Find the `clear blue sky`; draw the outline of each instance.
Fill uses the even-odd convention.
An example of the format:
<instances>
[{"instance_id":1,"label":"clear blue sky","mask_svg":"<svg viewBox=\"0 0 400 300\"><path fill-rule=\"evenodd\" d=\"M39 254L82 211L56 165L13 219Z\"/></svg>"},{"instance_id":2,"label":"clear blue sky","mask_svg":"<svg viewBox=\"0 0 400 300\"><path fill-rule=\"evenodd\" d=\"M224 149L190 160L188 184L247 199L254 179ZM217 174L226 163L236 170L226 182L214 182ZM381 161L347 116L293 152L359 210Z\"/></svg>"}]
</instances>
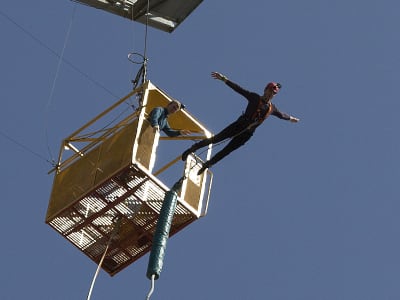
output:
<instances>
[{"instance_id":1,"label":"clear blue sky","mask_svg":"<svg viewBox=\"0 0 400 300\"><path fill-rule=\"evenodd\" d=\"M279 81L284 86L273 102L282 110L300 118L301 122L294 124L270 117L258 130L250 142L213 167L214 181L208 214L169 240L163 269L151 299L191 300L218 299L249 300L263 299L288 300L400 300L400 225L399 180L400 176L398 118L400 107L398 92L400 69L399 1L390 0L374 1L349 0L217 1L206 1L171 34L150 29L148 37L148 78L172 96L185 102L187 108L213 132L217 132L240 115L246 103L242 97L209 76L211 71L219 71L247 89L260 92L268 81ZM144 52L144 25L131 23L119 17L65 0L5 1L0 8L1 53L0 58L0 99L1 190L2 268L0 299L26 299L55 300L85 299L97 266L44 222L53 178L46 172L52 168L48 160L56 157L61 140L130 91L131 81L138 69L126 59L129 52ZM148 255L113 277L101 271L91 299L145 299L151 282L145 277ZM176 147L175 157L192 143L181 142ZM61 55L66 40L64 59L77 68L61 61L49 49Z\"/></svg>"}]
</instances>

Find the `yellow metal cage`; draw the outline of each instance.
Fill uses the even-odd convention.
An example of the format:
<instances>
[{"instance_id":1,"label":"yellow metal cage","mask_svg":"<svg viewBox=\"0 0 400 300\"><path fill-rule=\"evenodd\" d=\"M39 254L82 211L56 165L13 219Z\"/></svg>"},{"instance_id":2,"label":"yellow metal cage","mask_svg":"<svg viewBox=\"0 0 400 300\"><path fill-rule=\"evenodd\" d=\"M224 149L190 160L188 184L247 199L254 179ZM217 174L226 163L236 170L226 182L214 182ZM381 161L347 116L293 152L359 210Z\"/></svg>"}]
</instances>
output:
<instances>
[{"instance_id":1,"label":"yellow metal cage","mask_svg":"<svg viewBox=\"0 0 400 300\"><path fill-rule=\"evenodd\" d=\"M114 275L150 251L155 228L165 194L169 189L157 176L176 163L182 163L179 156L154 173L153 170L160 135L152 129L147 119L148 114L154 107L166 105L174 99L148 81L133 91L65 139L61 145L57 167L52 170L55 174L46 219L47 223L98 265L108 243L109 249L101 267L110 275ZM212 174L209 170L198 177L197 172L204 160L211 156L211 146L202 158L190 155L184 164L182 174L177 174L177 179L183 175L184 179L170 233L171 236L206 214L212 181ZM172 128L186 129L198 134L190 136L181 136L171 139L199 139L211 136L210 132L184 109L169 117L169 122ZM132 108L128 103L134 98L139 107L121 118L122 113Z\"/></svg>"}]
</instances>

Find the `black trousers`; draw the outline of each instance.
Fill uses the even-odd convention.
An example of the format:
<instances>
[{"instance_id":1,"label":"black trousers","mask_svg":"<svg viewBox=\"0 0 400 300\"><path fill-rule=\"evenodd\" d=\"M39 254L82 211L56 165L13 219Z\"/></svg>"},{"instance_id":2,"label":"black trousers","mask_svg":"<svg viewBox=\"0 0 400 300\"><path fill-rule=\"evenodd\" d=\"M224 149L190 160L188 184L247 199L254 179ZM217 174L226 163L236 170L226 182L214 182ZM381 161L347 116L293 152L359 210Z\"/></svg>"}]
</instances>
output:
<instances>
[{"instance_id":1,"label":"black trousers","mask_svg":"<svg viewBox=\"0 0 400 300\"><path fill-rule=\"evenodd\" d=\"M191 151L195 151L207 145L212 144L218 143L226 139L231 138L228 144L220 151L215 154L207 163L208 167L209 166L213 165L222 159L233 151L237 149L246 143L252 136L256 127L250 128L248 127L253 123L241 116L234 122L229 125L221 131L212 137L198 142L191 147Z\"/></svg>"}]
</instances>

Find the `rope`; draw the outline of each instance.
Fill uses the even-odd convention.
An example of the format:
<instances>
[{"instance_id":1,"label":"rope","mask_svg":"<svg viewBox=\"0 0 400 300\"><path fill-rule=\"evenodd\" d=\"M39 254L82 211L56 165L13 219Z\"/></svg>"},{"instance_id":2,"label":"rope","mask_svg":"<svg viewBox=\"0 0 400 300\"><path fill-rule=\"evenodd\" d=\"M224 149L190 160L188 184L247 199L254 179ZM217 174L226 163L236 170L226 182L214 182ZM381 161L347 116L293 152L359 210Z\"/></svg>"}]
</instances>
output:
<instances>
[{"instance_id":1,"label":"rope","mask_svg":"<svg viewBox=\"0 0 400 300\"><path fill-rule=\"evenodd\" d=\"M53 86L51 90L47 105L46 107L48 107L53 96L56 80L59 70L61 61L72 68L74 70L93 83L104 90L109 94L115 98L120 98L104 86L74 65L74 64L64 58L63 57L63 53L61 55L47 45L28 30L23 27L19 23L9 16L4 12L0 10L0 15L2 16L18 28L36 42L55 56L59 58L59 61L57 69L56 75L53 82ZM50 160L33 151L21 143L17 142L17 141L6 134L0 131L0 134L19 146L43 160L50 163L53 167L57 165L52 157ZM68 35L72 25L72 16L71 21L64 46L63 51L64 52ZM45 129L46 140L48 140L47 133L47 126ZM74 6L73 15L75 14L75 8ZM47 142L48 151L50 152L49 148Z\"/></svg>"},{"instance_id":2,"label":"rope","mask_svg":"<svg viewBox=\"0 0 400 300\"><path fill-rule=\"evenodd\" d=\"M6 14L0 10L0 15L1 15L7 19L13 24L30 37L39 44L50 52L55 56L59 58L60 58L60 56L56 51L52 49L22 26L20 25L10 17ZM72 63L64 58L63 57L63 62L68 65L78 73L80 74L93 83L97 86L101 88L116 99L120 98L120 97L116 95L111 91L97 81L92 78L87 74L81 70Z\"/></svg>"},{"instance_id":3,"label":"rope","mask_svg":"<svg viewBox=\"0 0 400 300\"><path fill-rule=\"evenodd\" d=\"M87 300L90 300L94 285L101 268L103 262L105 258L112 241L117 231L119 230L121 223L122 218L121 217L117 217L116 222L116 226L115 226L108 242L105 250L103 256L102 256L96 271L91 284L87 298Z\"/></svg>"},{"instance_id":4,"label":"rope","mask_svg":"<svg viewBox=\"0 0 400 300\"><path fill-rule=\"evenodd\" d=\"M136 36L135 27L136 22L134 22L134 11L132 7L131 12L130 18L131 22L131 39L132 49L135 49L136 45L135 36ZM128 81L132 80L131 79L129 74L129 76ZM128 55L128 60L129 58L129 53ZM132 88L135 89L135 88L136 87Z\"/></svg>"},{"instance_id":5,"label":"rope","mask_svg":"<svg viewBox=\"0 0 400 300\"><path fill-rule=\"evenodd\" d=\"M147 46L148 28L149 13L150 5L150 0L148 0L147 3L146 20L145 31L144 48L144 56L145 60L144 63L146 63L147 50ZM146 74L144 74L144 81L146 78Z\"/></svg>"},{"instance_id":6,"label":"rope","mask_svg":"<svg viewBox=\"0 0 400 300\"><path fill-rule=\"evenodd\" d=\"M142 55L138 53L134 52L128 54L128 60L135 64L141 64L141 66L135 77L136 78L131 81L133 84L133 89L136 89L139 84L139 83L143 84L145 80L145 75L146 63L147 59ZM133 56L136 55L138 56L143 60L139 62L133 59L132 56Z\"/></svg>"},{"instance_id":7,"label":"rope","mask_svg":"<svg viewBox=\"0 0 400 300\"><path fill-rule=\"evenodd\" d=\"M76 5L75 3L72 13L70 22L64 42L64 43L61 54L59 58L59 59L56 71L50 93L45 109L46 109L45 114L45 118L46 122L45 127L45 137L49 156L53 162L54 160L49 144L48 129L48 119L49 109L50 105L53 100L53 97L56 84L61 65L66 47L72 27L76 9Z\"/></svg>"},{"instance_id":8,"label":"rope","mask_svg":"<svg viewBox=\"0 0 400 300\"><path fill-rule=\"evenodd\" d=\"M115 117L106 124L101 128L93 132L85 134L86 135L81 135L80 138L89 138L107 130L108 129L112 127L110 126L119 120L121 120L122 115L125 113L132 107L135 111L134 113L138 114L138 112L139 108L135 110L134 106L130 106L128 107L127 107L122 111ZM131 104L125 103L129 105ZM133 114L132 114L133 116L135 115Z\"/></svg>"},{"instance_id":9,"label":"rope","mask_svg":"<svg viewBox=\"0 0 400 300\"><path fill-rule=\"evenodd\" d=\"M149 300L154 291L155 281L155 275L154 273L151 277L151 287L146 298L146 300Z\"/></svg>"},{"instance_id":10,"label":"rope","mask_svg":"<svg viewBox=\"0 0 400 300\"><path fill-rule=\"evenodd\" d=\"M49 163L54 167L57 164L53 161L51 161L41 155L36 152L35 152L26 146L12 138L11 137L0 130L0 135L1 135L10 141L24 149L30 153L36 156L42 160L43 160Z\"/></svg>"},{"instance_id":11,"label":"rope","mask_svg":"<svg viewBox=\"0 0 400 300\"><path fill-rule=\"evenodd\" d=\"M136 64L143 64L137 73L137 74L134 80L132 80L133 85L133 89L134 89L138 86L139 82L142 84L146 81L147 73L147 50L148 30L150 2L149 0L147 1L146 16L145 30L144 43L144 50L143 55L134 52L128 54L128 59L132 62ZM144 60L140 63L139 63L131 59L131 55L137 55L139 56Z\"/></svg>"}]
</instances>

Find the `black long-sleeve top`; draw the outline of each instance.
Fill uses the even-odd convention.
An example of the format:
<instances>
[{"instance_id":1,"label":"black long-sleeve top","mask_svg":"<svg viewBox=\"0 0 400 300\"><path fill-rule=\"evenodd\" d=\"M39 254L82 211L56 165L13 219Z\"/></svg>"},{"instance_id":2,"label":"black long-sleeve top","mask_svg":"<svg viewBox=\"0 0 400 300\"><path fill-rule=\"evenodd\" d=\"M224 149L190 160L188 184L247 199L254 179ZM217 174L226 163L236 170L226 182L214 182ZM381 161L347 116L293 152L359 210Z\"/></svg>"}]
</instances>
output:
<instances>
[{"instance_id":1,"label":"black long-sleeve top","mask_svg":"<svg viewBox=\"0 0 400 300\"><path fill-rule=\"evenodd\" d=\"M286 120L290 120L290 116L287 114L282 112L271 102L268 104L261 106L261 112L256 112L259 108L259 104L261 100L261 96L255 92L251 92L241 87L237 84L229 80L228 79L225 83L231 88L235 91L243 96L248 100L248 104L244 113L242 116L252 122L255 121L263 120L264 116L268 113L269 105L272 105L272 110L270 114L282 119Z\"/></svg>"}]
</instances>

